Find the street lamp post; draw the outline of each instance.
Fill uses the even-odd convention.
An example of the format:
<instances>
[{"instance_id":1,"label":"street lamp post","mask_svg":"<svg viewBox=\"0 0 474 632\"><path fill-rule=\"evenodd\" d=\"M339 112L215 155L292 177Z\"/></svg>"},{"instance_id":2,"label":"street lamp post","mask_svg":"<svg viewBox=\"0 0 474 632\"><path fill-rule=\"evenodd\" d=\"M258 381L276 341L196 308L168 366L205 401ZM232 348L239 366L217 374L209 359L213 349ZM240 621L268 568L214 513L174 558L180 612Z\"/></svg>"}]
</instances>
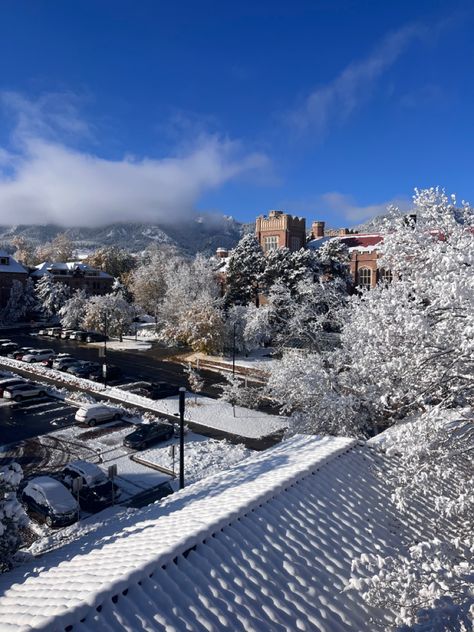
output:
<instances>
[{"instance_id":1,"label":"street lamp post","mask_svg":"<svg viewBox=\"0 0 474 632\"><path fill-rule=\"evenodd\" d=\"M233 345L232 366L232 375L235 376L235 369L236 349L236 327L237 323L235 322L234 321L233 328Z\"/></svg>"},{"instance_id":2,"label":"street lamp post","mask_svg":"<svg viewBox=\"0 0 474 632\"><path fill-rule=\"evenodd\" d=\"M185 401L185 396L186 390L184 387L180 387L179 392L179 403L180 425L180 447L179 454L180 464L179 485L179 489L184 489L184 423Z\"/></svg>"},{"instance_id":3,"label":"street lamp post","mask_svg":"<svg viewBox=\"0 0 474 632\"><path fill-rule=\"evenodd\" d=\"M104 361L102 369L103 369L104 385L105 389L107 386L107 313L105 310L104 315Z\"/></svg>"}]
</instances>

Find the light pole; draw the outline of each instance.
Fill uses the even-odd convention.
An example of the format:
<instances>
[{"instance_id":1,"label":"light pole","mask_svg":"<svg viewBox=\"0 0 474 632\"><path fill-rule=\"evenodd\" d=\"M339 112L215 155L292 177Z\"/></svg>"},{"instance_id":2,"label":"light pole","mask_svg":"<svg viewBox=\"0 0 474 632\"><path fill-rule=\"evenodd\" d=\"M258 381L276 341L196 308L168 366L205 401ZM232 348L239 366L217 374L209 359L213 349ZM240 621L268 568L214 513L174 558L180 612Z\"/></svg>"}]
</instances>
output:
<instances>
[{"instance_id":1,"label":"light pole","mask_svg":"<svg viewBox=\"0 0 474 632\"><path fill-rule=\"evenodd\" d=\"M105 310L104 315L104 361L102 369L103 369L104 385L105 389L107 386L107 313Z\"/></svg>"},{"instance_id":2,"label":"light pole","mask_svg":"<svg viewBox=\"0 0 474 632\"><path fill-rule=\"evenodd\" d=\"M185 401L185 397L186 389L183 387L179 387L179 403L180 425L180 447L179 454L180 464L179 485L179 489L184 489L184 423Z\"/></svg>"},{"instance_id":3,"label":"light pole","mask_svg":"<svg viewBox=\"0 0 474 632\"><path fill-rule=\"evenodd\" d=\"M236 327L237 323L235 322L234 321L233 328L233 344L232 365L232 375L235 376L235 366L236 346Z\"/></svg>"}]
</instances>

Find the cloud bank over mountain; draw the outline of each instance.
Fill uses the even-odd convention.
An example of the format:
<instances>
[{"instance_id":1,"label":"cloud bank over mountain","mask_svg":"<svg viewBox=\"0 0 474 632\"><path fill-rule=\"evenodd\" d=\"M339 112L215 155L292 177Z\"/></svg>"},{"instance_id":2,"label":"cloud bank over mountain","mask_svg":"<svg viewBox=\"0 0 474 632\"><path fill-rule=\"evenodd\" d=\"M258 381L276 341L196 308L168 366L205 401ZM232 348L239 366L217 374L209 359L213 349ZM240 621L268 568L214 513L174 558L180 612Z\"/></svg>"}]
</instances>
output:
<instances>
[{"instance_id":1,"label":"cloud bank over mountain","mask_svg":"<svg viewBox=\"0 0 474 632\"><path fill-rule=\"evenodd\" d=\"M113 160L77 149L71 139L75 135L91 135L90 128L81 119L74 104L69 97L54 99L45 97L34 104L15 94L3 94L3 104L15 113L16 124L12 133L12 147L0 147L0 223L42 224L51 223L67 226L98 226L113 222L132 221L165 224L174 224L194 215L196 204L206 192L215 189L236 178L265 170L270 163L264 154L246 151L241 142L203 133L185 149L163 158L129 157Z\"/></svg>"}]
</instances>

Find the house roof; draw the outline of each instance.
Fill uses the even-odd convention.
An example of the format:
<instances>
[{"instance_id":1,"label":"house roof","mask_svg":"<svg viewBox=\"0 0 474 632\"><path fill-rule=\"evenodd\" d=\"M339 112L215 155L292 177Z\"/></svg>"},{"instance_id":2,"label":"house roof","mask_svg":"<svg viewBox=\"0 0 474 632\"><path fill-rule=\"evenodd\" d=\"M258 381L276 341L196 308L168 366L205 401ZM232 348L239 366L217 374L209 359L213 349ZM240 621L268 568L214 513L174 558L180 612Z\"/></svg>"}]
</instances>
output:
<instances>
[{"instance_id":1,"label":"house roof","mask_svg":"<svg viewBox=\"0 0 474 632\"><path fill-rule=\"evenodd\" d=\"M9 258L9 264L5 265L0 263L0 272L18 273L22 273L27 274L27 270L17 261L8 253L6 251L0 250L0 258Z\"/></svg>"},{"instance_id":2,"label":"house roof","mask_svg":"<svg viewBox=\"0 0 474 632\"><path fill-rule=\"evenodd\" d=\"M35 267L36 269L32 272L31 276L36 277L40 277L46 275L51 275L51 271L56 272L65 271L72 274L76 270L83 271L86 275L91 272L93 272L95 276L112 279L113 277L109 274L103 271L91 267L84 263L75 261L71 262L51 262L45 261Z\"/></svg>"},{"instance_id":3,"label":"house roof","mask_svg":"<svg viewBox=\"0 0 474 632\"><path fill-rule=\"evenodd\" d=\"M103 632L114 630L234 630L256 631L316 630L330 632L377 629L369 618L374 614L356 591L343 591L351 572L351 559L376 550L382 555L400 550L403 536L419 534L421 528L428 529L429 520L414 515L397 524L397 514L387 498L387 480L377 475L390 459L377 450L347 438L298 436L144 509L114 517L92 533L0 577L0 631L21 632L28 630Z\"/></svg>"}]
</instances>

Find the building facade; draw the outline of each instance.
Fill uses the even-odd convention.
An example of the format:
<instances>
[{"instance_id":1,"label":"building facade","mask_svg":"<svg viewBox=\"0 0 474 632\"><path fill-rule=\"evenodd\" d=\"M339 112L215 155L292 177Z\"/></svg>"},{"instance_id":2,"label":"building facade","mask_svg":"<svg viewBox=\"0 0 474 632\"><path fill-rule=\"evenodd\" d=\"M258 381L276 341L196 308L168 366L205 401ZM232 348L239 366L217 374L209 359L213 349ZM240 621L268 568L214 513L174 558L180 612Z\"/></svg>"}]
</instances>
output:
<instances>
[{"instance_id":1,"label":"building facade","mask_svg":"<svg viewBox=\"0 0 474 632\"><path fill-rule=\"evenodd\" d=\"M296 217L277 210L270 210L267 216L259 216L256 220L256 236L264 253L274 250L285 247L292 251L296 251L306 246L306 223L305 218Z\"/></svg>"},{"instance_id":2,"label":"building facade","mask_svg":"<svg viewBox=\"0 0 474 632\"><path fill-rule=\"evenodd\" d=\"M26 269L9 254L4 251L0 250L0 308L5 307L8 301L10 295L10 291L14 280L17 280L23 283L25 283L28 277L28 273Z\"/></svg>"},{"instance_id":3,"label":"building facade","mask_svg":"<svg viewBox=\"0 0 474 632\"><path fill-rule=\"evenodd\" d=\"M44 262L38 265L31 275L33 279L39 280L43 276L48 275L52 277L53 281L65 283L73 291L80 289L84 290L91 295L103 295L109 293L112 289L114 279L110 274L93 268L81 262L54 263L48 262Z\"/></svg>"}]
</instances>

